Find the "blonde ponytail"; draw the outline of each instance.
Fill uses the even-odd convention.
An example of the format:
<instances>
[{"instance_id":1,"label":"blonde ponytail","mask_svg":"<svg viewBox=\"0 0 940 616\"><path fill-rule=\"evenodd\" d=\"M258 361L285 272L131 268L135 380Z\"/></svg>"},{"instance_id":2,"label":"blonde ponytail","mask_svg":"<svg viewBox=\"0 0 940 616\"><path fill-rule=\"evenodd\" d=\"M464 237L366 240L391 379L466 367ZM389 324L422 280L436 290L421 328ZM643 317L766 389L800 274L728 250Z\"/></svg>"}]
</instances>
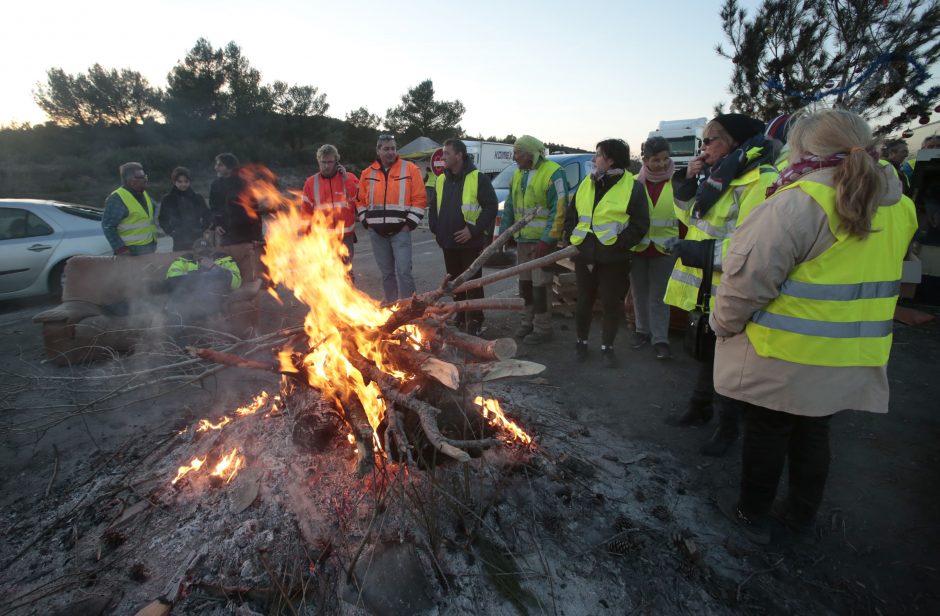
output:
<instances>
[{"instance_id":1,"label":"blonde ponytail","mask_svg":"<svg viewBox=\"0 0 940 616\"><path fill-rule=\"evenodd\" d=\"M885 190L885 179L879 164L875 162L866 150L860 147L852 147L848 156L834 171L834 181L836 196L836 210L840 219L840 228L852 236L864 239L872 232L872 221L876 213L879 199Z\"/></svg>"},{"instance_id":2,"label":"blonde ponytail","mask_svg":"<svg viewBox=\"0 0 940 616\"><path fill-rule=\"evenodd\" d=\"M872 221L878 208L878 202L886 187L883 173L879 165L868 152L874 151L874 141L871 130L866 121L856 114L842 109L826 109L810 113L802 112L789 132L788 142L791 150L791 160L797 160L808 153L824 157L842 152L847 153L846 159L834 169L834 186L836 194L836 210L840 220L840 228L851 235L864 240L872 231Z\"/></svg>"}]
</instances>

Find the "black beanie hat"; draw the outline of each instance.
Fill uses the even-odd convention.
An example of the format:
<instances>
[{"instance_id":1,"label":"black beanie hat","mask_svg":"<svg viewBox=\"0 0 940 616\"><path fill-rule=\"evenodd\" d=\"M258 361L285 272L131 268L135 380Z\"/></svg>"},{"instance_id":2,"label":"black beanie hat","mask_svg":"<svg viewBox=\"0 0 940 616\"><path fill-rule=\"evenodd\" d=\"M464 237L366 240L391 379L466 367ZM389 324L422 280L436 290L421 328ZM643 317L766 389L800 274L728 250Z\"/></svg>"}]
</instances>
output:
<instances>
[{"instance_id":1,"label":"black beanie hat","mask_svg":"<svg viewBox=\"0 0 940 616\"><path fill-rule=\"evenodd\" d=\"M741 144L751 138L764 132L764 123L761 121L744 114L734 113L718 115L714 120L722 126L735 142Z\"/></svg>"}]
</instances>

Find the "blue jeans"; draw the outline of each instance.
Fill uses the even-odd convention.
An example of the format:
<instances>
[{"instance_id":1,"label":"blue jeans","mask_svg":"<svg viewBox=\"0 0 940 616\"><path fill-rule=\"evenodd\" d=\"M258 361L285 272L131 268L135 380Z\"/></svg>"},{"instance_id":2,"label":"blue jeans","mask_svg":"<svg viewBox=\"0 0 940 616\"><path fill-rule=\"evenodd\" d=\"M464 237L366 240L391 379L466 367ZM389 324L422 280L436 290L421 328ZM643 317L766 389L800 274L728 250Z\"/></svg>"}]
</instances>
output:
<instances>
[{"instance_id":1,"label":"blue jeans","mask_svg":"<svg viewBox=\"0 0 940 616\"><path fill-rule=\"evenodd\" d=\"M389 237L384 237L371 230L369 232L373 249L374 256L382 277L382 283L385 301L390 302L411 296L416 290L414 279L412 273L412 242L410 229L406 227L399 232Z\"/></svg>"}]
</instances>

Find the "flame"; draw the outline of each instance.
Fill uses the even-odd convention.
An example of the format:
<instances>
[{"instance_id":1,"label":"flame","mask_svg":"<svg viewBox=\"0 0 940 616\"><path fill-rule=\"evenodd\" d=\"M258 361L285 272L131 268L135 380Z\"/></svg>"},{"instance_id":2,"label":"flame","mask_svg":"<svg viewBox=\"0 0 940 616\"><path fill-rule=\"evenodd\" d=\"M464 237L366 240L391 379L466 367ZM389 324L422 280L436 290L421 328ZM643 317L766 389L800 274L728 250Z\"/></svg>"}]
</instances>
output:
<instances>
[{"instance_id":1,"label":"flame","mask_svg":"<svg viewBox=\"0 0 940 616\"><path fill-rule=\"evenodd\" d=\"M206 460L206 456L201 459L195 458L191 461L190 465L186 465L179 467L177 475L172 481L173 486L184 476L191 471L198 471L202 467Z\"/></svg>"},{"instance_id":2,"label":"flame","mask_svg":"<svg viewBox=\"0 0 940 616\"><path fill-rule=\"evenodd\" d=\"M342 229L327 210L316 209L310 216L302 212L300 194L296 191L282 192L270 181L257 174L249 189L254 200L266 202L276 213L267 228L265 253L261 256L273 282L291 289L295 297L309 307L304 324L311 351L298 362L288 350L278 356L282 370L296 372L302 365L309 384L321 391L334 393L337 401L355 396L361 401L370 424L376 431L385 414L385 403L377 386L373 383L366 385L362 376L347 359L344 345L355 347L361 355L374 362L385 372L401 379L409 377L387 362L380 349L381 337L377 331L392 315L393 309L383 307L376 301L354 287L349 278L349 265L343 263L349 252L342 242Z\"/></svg>"},{"instance_id":3,"label":"flame","mask_svg":"<svg viewBox=\"0 0 940 616\"><path fill-rule=\"evenodd\" d=\"M490 420L489 424L500 428L510 433L514 440L518 440L525 444L530 444L533 439L516 424L505 416L497 399L486 399L481 396L477 396L473 402L482 408L483 417Z\"/></svg>"},{"instance_id":4,"label":"flame","mask_svg":"<svg viewBox=\"0 0 940 616\"><path fill-rule=\"evenodd\" d=\"M256 413L257 411L268 403L269 395L266 390L262 390L250 403L235 410L235 414L239 416L247 416Z\"/></svg>"},{"instance_id":5,"label":"flame","mask_svg":"<svg viewBox=\"0 0 940 616\"><path fill-rule=\"evenodd\" d=\"M223 457L216 465L211 474L213 476L219 477L225 480L225 483L229 483L236 475L244 463L244 459L240 456L239 457L237 448L233 448L230 453Z\"/></svg>"},{"instance_id":6,"label":"flame","mask_svg":"<svg viewBox=\"0 0 940 616\"><path fill-rule=\"evenodd\" d=\"M228 416L224 416L219 418L219 422L215 424L206 419L201 419L197 428L196 432L201 432L209 430L219 430L226 425L232 421Z\"/></svg>"}]
</instances>

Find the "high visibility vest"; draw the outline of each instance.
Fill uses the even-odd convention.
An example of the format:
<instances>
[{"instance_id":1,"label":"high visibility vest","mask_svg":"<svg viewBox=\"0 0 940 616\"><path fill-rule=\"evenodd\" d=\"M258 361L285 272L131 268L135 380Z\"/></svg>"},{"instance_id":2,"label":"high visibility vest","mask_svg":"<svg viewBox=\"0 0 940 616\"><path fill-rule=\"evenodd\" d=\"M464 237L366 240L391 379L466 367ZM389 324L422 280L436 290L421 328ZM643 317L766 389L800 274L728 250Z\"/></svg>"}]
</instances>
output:
<instances>
[{"instance_id":1,"label":"high visibility vest","mask_svg":"<svg viewBox=\"0 0 940 616\"><path fill-rule=\"evenodd\" d=\"M345 235L352 233L355 229L355 213L354 206L349 203L346 191L346 177L339 175L342 188L342 197L338 191L333 191L331 181L328 188L332 193L332 201L324 201L321 192L321 173L313 175L313 201L311 202L309 196L305 193L302 199L307 202L314 211L329 212L333 215L336 231Z\"/></svg>"},{"instance_id":2,"label":"high visibility vest","mask_svg":"<svg viewBox=\"0 0 940 616\"><path fill-rule=\"evenodd\" d=\"M192 254L185 254L173 261L167 271L166 278L169 279L185 275L199 270L198 257ZM240 271L234 259L229 255L224 255L214 259L214 262L217 266L227 270L232 273L230 288L234 290L240 287L242 281Z\"/></svg>"},{"instance_id":3,"label":"high visibility vest","mask_svg":"<svg viewBox=\"0 0 940 616\"><path fill-rule=\"evenodd\" d=\"M657 251L663 254L668 254L663 247L664 242L670 237L679 237L679 221L676 215L671 182L667 180L664 185L657 201L654 205L648 191L644 185L650 208L650 227L647 234L632 250L636 252L641 252L647 249L651 243L655 246Z\"/></svg>"},{"instance_id":4,"label":"high visibility vest","mask_svg":"<svg viewBox=\"0 0 940 616\"><path fill-rule=\"evenodd\" d=\"M765 201L766 190L778 176L776 169L769 165L761 165L734 179L712 207L708 210L703 218L691 215L689 210L676 203L675 213L689 228L685 239L693 240L719 239L719 258L726 254L732 233L754 208ZM687 311L695 309L703 273L701 269L685 266L679 258L676 263L667 285L664 302ZM717 268L712 277L711 304L713 309L715 295L720 283L720 272Z\"/></svg>"},{"instance_id":5,"label":"high visibility vest","mask_svg":"<svg viewBox=\"0 0 940 616\"><path fill-rule=\"evenodd\" d=\"M571 245L580 245L590 232L594 234L599 242L605 245L614 245L618 236L629 223L629 216L626 210L632 193L634 178L632 174L625 172L619 180L609 189L594 207L595 193L594 178L589 178L582 182L578 189L575 200L578 217L578 222L571 235Z\"/></svg>"},{"instance_id":6,"label":"high visibility vest","mask_svg":"<svg viewBox=\"0 0 940 616\"><path fill-rule=\"evenodd\" d=\"M143 192L146 205L146 210L134 196L125 187L120 187L111 193L118 195L128 211L128 215L118 223L117 232L125 246L131 246L147 245L156 241L157 229L154 220L154 207L151 199L147 193Z\"/></svg>"},{"instance_id":7,"label":"high visibility vest","mask_svg":"<svg viewBox=\"0 0 940 616\"><path fill-rule=\"evenodd\" d=\"M907 196L891 206L878 207L872 223L873 232L864 239L850 235L841 229L836 207L835 188L803 179L777 191L799 188L811 196L826 213L830 231L837 241L819 256L794 267L781 287L779 296L753 315L744 330L758 355L806 365L829 366L884 366L888 361L892 340L892 322L901 282L902 262L917 226L914 204Z\"/></svg>"},{"instance_id":8,"label":"high visibility vest","mask_svg":"<svg viewBox=\"0 0 940 616\"><path fill-rule=\"evenodd\" d=\"M461 201L461 211L465 222L471 224L475 223L478 219L481 211L478 196L479 170L473 170L464 177ZM436 177L436 201L438 215L441 208L446 174L442 173Z\"/></svg>"},{"instance_id":9,"label":"high visibility vest","mask_svg":"<svg viewBox=\"0 0 940 616\"><path fill-rule=\"evenodd\" d=\"M514 234L514 238L532 241L539 240L543 235L546 227L549 223L548 218L549 205L546 198L547 192L551 185L551 177L560 167L557 163L547 160L541 160L533 170L527 170L528 178L524 192L522 186L524 170L516 169L512 179L511 186L512 203L514 214L516 220L523 218L531 212L535 212L535 217L524 227Z\"/></svg>"}]
</instances>

